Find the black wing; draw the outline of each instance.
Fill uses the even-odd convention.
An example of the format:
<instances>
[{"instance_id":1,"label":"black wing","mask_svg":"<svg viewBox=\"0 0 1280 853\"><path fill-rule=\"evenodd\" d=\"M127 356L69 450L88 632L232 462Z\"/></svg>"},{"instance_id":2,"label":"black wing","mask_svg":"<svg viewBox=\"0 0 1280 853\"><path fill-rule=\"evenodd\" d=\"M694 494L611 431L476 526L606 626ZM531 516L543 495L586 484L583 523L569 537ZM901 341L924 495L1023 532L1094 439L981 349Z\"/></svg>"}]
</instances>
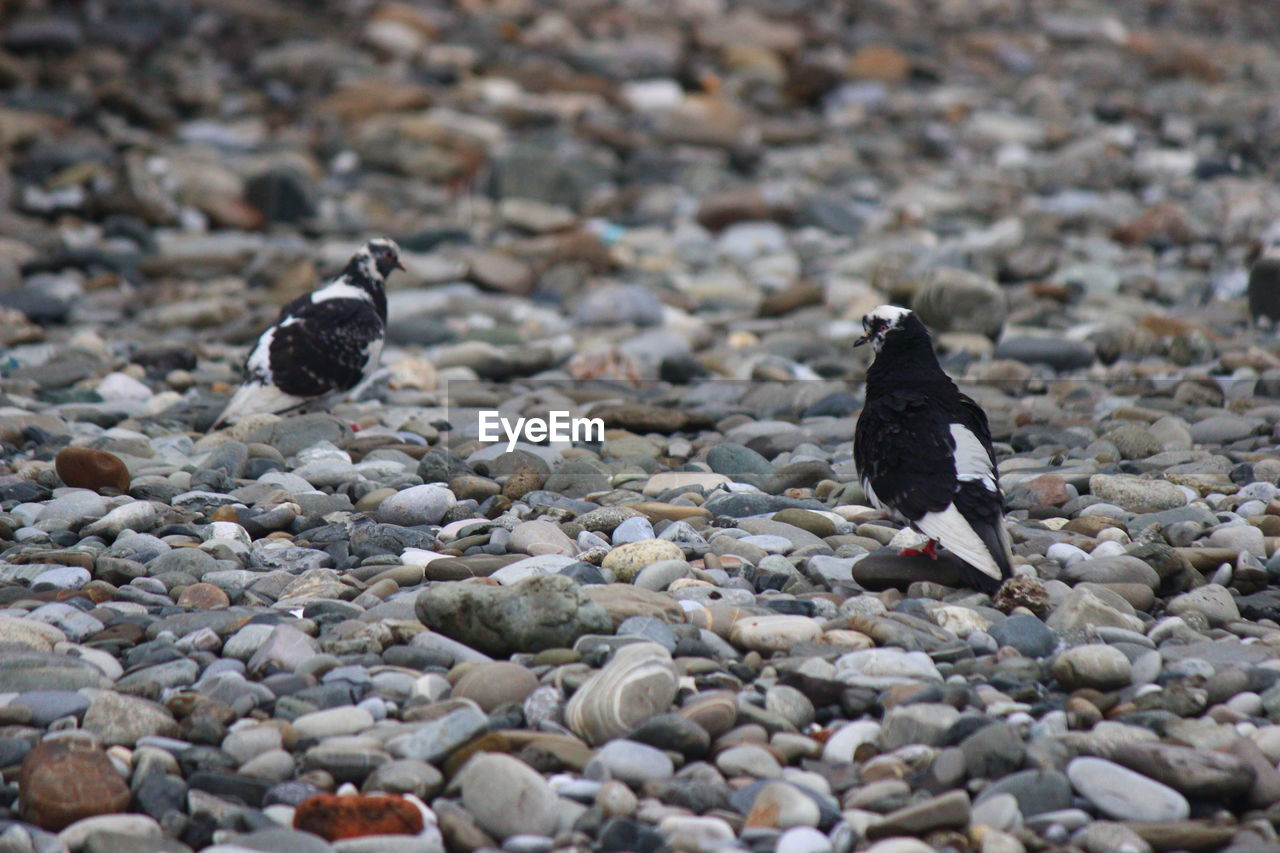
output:
<instances>
[{"instance_id":1,"label":"black wing","mask_svg":"<svg viewBox=\"0 0 1280 853\"><path fill-rule=\"evenodd\" d=\"M317 303L301 300L290 305L280 324L276 326L270 347L270 360L273 384L286 393L301 397L312 397L335 391L350 390L363 379L372 354L384 336L384 326L373 305L363 299L329 299Z\"/></svg>"},{"instance_id":2,"label":"black wing","mask_svg":"<svg viewBox=\"0 0 1280 853\"><path fill-rule=\"evenodd\" d=\"M882 504L909 520L918 519L927 513L945 510L951 503L957 485L949 427L935 397L920 391L900 390L887 393L867 402L856 425L854 440L854 458L860 477Z\"/></svg>"}]
</instances>

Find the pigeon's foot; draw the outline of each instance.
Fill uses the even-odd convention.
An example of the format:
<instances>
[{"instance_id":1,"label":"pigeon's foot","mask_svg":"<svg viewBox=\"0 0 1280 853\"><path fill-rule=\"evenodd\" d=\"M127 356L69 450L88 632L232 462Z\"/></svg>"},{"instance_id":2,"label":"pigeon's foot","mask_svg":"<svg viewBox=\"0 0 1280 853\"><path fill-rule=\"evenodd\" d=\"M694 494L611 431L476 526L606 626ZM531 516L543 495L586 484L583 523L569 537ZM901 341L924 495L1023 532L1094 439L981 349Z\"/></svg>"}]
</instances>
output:
<instances>
[{"instance_id":1,"label":"pigeon's foot","mask_svg":"<svg viewBox=\"0 0 1280 853\"><path fill-rule=\"evenodd\" d=\"M900 551L900 556L906 557L923 555L935 560L939 558L936 550L937 542L929 539L923 548L908 548Z\"/></svg>"}]
</instances>

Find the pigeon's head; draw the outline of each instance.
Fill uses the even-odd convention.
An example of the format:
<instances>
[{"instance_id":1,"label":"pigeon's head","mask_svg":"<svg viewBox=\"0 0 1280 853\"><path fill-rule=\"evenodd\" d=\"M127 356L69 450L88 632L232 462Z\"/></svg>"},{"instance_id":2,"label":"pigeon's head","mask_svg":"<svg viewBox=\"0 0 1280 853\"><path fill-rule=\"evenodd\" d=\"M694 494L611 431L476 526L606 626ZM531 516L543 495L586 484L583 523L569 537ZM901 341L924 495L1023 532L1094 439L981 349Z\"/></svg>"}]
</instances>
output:
<instances>
[{"instance_id":1,"label":"pigeon's head","mask_svg":"<svg viewBox=\"0 0 1280 853\"><path fill-rule=\"evenodd\" d=\"M903 330L914 321L914 325L921 325L910 309L886 304L877 307L865 315L863 319L864 335L856 340L854 347L869 343L877 353L882 349L888 336Z\"/></svg>"},{"instance_id":2,"label":"pigeon's head","mask_svg":"<svg viewBox=\"0 0 1280 853\"><path fill-rule=\"evenodd\" d=\"M363 250L370 258L380 277L384 278L396 269L405 270L404 266L400 259L400 251L398 245L389 238L374 238L367 243Z\"/></svg>"}]
</instances>

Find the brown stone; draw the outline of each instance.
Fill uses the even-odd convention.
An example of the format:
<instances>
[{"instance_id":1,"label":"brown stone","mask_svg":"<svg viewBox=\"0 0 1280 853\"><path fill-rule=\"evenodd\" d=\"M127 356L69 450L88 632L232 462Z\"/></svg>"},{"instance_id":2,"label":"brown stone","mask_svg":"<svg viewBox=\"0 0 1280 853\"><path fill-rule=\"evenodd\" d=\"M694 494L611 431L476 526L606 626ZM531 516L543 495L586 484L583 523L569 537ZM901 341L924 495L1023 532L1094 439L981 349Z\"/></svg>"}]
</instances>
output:
<instances>
[{"instance_id":1,"label":"brown stone","mask_svg":"<svg viewBox=\"0 0 1280 853\"><path fill-rule=\"evenodd\" d=\"M675 408L625 403L621 404L598 406L591 411L591 416L601 418L607 428L625 429L638 434L656 433L667 434L688 430L695 425L689 423L695 416Z\"/></svg>"},{"instance_id":2,"label":"brown stone","mask_svg":"<svg viewBox=\"0 0 1280 853\"><path fill-rule=\"evenodd\" d=\"M1163 242L1186 243L1197 239L1197 234L1188 219L1185 211L1180 205L1169 203L1161 203L1150 208L1138 217L1114 230L1112 237L1115 241L1128 245L1137 245L1156 240Z\"/></svg>"},{"instance_id":3,"label":"brown stone","mask_svg":"<svg viewBox=\"0 0 1280 853\"><path fill-rule=\"evenodd\" d=\"M616 583L588 585L582 588L587 597L604 608L613 621L614 629L631 616L646 616L660 619L669 623L685 622L684 610L669 595L626 584Z\"/></svg>"},{"instance_id":4,"label":"brown stone","mask_svg":"<svg viewBox=\"0 0 1280 853\"><path fill-rule=\"evenodd\" d=\"M121 492L128 491L131 480L128 470L123 461L110 452L81 447L66 447L59 451L55 458L55 467L59 476L67 486L98 491L108 488Z\"/></svg>"},{"instance_id":5,"label":"brown stone","mask_svg":"<svg viewBox=\"0 0 1280 853\"><path fill-rule=\"evenodd\" d=\"M186 587L179 596L177 602L177 606L195 609L213 609L229 607L230 602L227 593L213 584L200 582Z\"/></svg>"},{"instance_id":6,"label":"brown stone","mask_svg":"<svg viewBox=\"0 0 1280 853\"><path fill-rule=\"evenodd\" d=\"M1086 515L1071 520L1061 528L1069 532L1078 533L1094 539L1102 530L1114 527L1123 529L1124 525L1113 519L1100 515Z\"/></svg>"},{"instance_id":7,"label":"brown stone","mask_svg":"<svg viewBox=\"0 0 1280 853\"><path fill-rule=\"evenodd\" d=\"M128 786L104 751L83 739L62 738L42 741L26 755L19 774L23 818L47 830L56 832L83 818L124 811L128 806L131 796Z\"/></svg>"},{"instance_id":8,"label":"brown stone","mask_svg":"<svg viewBox=\"0 0 1280 853\"><path fill-rule=\"evenodd\" d=\"M508 255L493 251L477 250L468 254L468 279L482 288L489 290L520 295L527 294L534 286L534 274L527 264Z\"/></svg>"},{"instance_id":9,"label":"brown stone","mask_svg":"<svg viewBox=\"0 0 1280 853\"><path fill-rule=\"evenodd\" d=\"M716 231L736 222L754 220L770 219L770 208L757 189L725 191L706 195L702 200L697 215L698 222L706 228Z\"/></svg>"},{"instance_id":10,"label":"brown stone","mask_svg":"<svg viewBox=\"0 0 1280 853\"><path fill-rule=\"evenodd\" d=\"M798 281L778 291L771 292L765 296L758 309L758 317L777 317L786 315L802 308L822 305L825 299L825 289L820 285L806 281Z\"/></svg>"},{"instance_id":11,"label":"brown stone","mask_svg":"<svg viewBox=\"0 0 1280 853\"><path fill-rule=\"evenodd\" d=\"M848 67L850 74L855 77L890 82L899 82L906 79L911 69L911 61L897 49L889 45L870 45L857 51L849 60Z\"/></svg>"},{"instance_id":12,"label":"brown stone","mask_svg":"<svg viewBox=\"0 0 1280 853\"><path fill-rule=\"evenodd\" d=\"M524 464L515 470L508 478L502 489L502 495L513 501L518 500L529 492L542 488L544 480L540 471L532 465Z\"/></svg>"},{"instance_id":13,"label":"brown stone","mask_svg":"<svg viewBox=\"0 0 1280 853\"><path fill-rule=\"evenodd\" d=\"M1071 499L1066 482L1061 476L1055 474L1047 473L1036 477L1023 485L1033 495L1038 505L1045 505L1057 507L1065 504Z\"/></svg>"},{"instance_id":14,"label":"brown stone","mask_svg":"<svg viewBox=\"0 0 1280 853\"><path fill-rule=\"evenodd\" d=\"M711 519L712 515L710 511L702 507L666 503L654 501L645 501L626 505L626 508L640 512L653 521L669 520L676 521L697 518Z\"/></svg>"},{"instance_id":15,"label":"brown stone","mask_svg":"<svg viewBox=\"0 0 1280 853\"><path fill-rule=\"evenodd\" d=\"M523 701L538 685L538 680L529 669L511 662L499 661L490 663L480 663L470 668L457 682L452 693L453 697L470 699L475 702L487 713L504 704Z\"/></svg>"},{"instance_id":16,"label":"brown stone","mask_svg":"<svg viewBox=\"0 0 1280 853\"><path fill-rule=\"evenodd\" d=\"M293 827L319 836L329 841L375 835L417 835L424 827L422 814L414 804L400 797L381 795L318 795L303 801L297 808L294 816Z\"/></svg>"}]
</instances>

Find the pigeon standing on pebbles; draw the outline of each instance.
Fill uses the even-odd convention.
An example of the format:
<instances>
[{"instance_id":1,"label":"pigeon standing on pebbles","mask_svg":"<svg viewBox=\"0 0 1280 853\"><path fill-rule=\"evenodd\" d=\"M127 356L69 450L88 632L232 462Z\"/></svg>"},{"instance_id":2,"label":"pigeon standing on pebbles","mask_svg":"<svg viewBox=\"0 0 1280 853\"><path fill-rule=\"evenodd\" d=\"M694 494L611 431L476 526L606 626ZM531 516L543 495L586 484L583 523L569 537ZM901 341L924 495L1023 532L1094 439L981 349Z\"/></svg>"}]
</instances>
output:
<instances>
[{"instance_id":1,"label":"pigeon standing on pebbles","mask_svg":"<svg viewBox=\"0 0 1280 853\"><path fill-rule=\"evenodd\" d=\"M214 428L252 414L287 412L329 394L349 391L369 376L378 363L385 338L387 313L385 280L392 270L403 269L397 245L388 238L371 239L349 261L341 275L326 285L285 305L276 322L261 335L244 364L244 381L214 424Z\"/></svg>"},{"instance_id":2,"label":"pigeon standing on pebbles","mask_svg":"<svg viewBox=\"0 0 1280 853\"><path fill-rule=\"evenodd\" d=\"M863 317L864 334L854 346L871 343L877 354L867 373L865 404L855 430L853 454L866 495L875 507L890 512L930 540L922 552L934 558L938 543L965 562L961 580L978 589L992 593L1012 574L1010 541L1003 524L1003 501L987 417L980 406L959 390L938 364L927 328L909 309L883 304Z\"/></svg>"}]
</instances>

